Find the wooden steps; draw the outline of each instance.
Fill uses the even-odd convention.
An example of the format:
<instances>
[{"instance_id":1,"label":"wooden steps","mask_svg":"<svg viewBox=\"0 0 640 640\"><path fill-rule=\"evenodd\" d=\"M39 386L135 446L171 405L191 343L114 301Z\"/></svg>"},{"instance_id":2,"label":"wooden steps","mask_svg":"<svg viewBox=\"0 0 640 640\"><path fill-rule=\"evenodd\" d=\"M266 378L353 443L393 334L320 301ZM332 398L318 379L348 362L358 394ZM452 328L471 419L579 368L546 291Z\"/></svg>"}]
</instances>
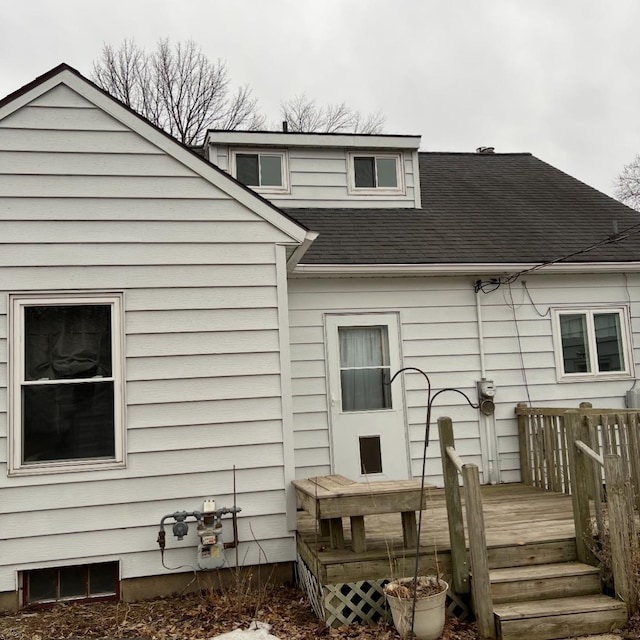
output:
<instances>
[{"instance_id":1,"label":"wooden steps","mask_svg":"<svg viewBox=\"0 0 640 640\"><path fill-rule=\"evenodd\" d=\"M491 569L505 568L523 566L569 562L576 560L576 552L575 537L568 536L566 537L536 542L528 542L520 544L492 545L488 547L488 561Z\"/></svg>"},{"instance_id":2,"label":"wooden steps","mask_svg":"<svg viewBox=\"0 0 640 640\"><path fill-rule=\"evenodd\" d=\"M599 594L601 590L599 571L597 568L577 562L567 562L567 563L536 565L524 567L514 567L490 571L491 591L494 604L516 602L526 600L538 600L571 596Z\"/></svg>"},{"instance_id":3,"label":"wooden steps","mask_svg":"<svg viewBox=\"0 0 640 640\"><path fill-rule=\"evenodd\" d=\"M601 594L587 596L556 598L495 605L494 610L499 639L508 640L547 640L603 633L622 628L627 622L626 606L622 602Z\"/></svg>"},{"instance_id":4,"label":"wooden steps","mask_svg":"<svg viewBox=\"0 0 640 640\"><path fill-rule=\"evenodd\" d=\"M609 632L623 627L628 622L625 603L602 594L598 568L575 561L575 540L565 539L541 545L506 546L489 550L491 593L493 599L497 636L502 640L548 640Z\"/></svg>"}]
</instances>

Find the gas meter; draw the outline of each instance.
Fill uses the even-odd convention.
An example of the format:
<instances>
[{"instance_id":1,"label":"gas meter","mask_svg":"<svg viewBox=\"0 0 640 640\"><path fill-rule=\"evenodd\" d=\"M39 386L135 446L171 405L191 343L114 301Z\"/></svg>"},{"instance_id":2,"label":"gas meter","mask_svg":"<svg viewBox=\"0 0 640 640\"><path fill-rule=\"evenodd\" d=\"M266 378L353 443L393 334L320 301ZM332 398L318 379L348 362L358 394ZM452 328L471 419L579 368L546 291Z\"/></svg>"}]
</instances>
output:
<instances>
[{"instance_id":1,"label":"gas meter","mask_svg":"<svg viewBox=\"0 0 640 640\"><path fill-rule=\"evenodd\" d=\"M202 511L179 511L163 516L160 523L160 529L157 540L161 550L164 564L164 552L166 544L166 533L164 529L165 520L174 519L172 532L180 541L188 534L188 527L187 518L191 517L196 520L196 530L199 540L197 551L197 564L200 569L213 569L222 567L226 561L224 549L236 547L238 543L237 526L237 513L241 511L239 506L216 508L216 503L213 498L204 499ZM223 535L222 515L232 514L233 522L233 542L224 544Z\"/></svg>"}]
</instances>

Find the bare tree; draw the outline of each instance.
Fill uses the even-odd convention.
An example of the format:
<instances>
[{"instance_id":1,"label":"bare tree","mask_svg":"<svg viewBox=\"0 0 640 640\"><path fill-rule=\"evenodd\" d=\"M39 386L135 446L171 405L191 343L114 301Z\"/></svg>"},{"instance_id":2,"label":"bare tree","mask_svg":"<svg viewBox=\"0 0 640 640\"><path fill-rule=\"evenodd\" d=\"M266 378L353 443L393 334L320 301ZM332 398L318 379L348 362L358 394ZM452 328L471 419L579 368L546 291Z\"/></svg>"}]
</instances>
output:
<instances>
[{"instance_id":1,"label":"bare tree","mask_svg":"<svg viewBox=\"0 0 640 640\"><path fill-rule=\"evenodd\" d=\"M379 112L364 114L347 106L345 102L325 105L319 105L315 99L308 98L305 94L301 94L281 103L281 117L287 124L290 131L299 132L315 132L330 133L347 132L369 134L376 134L382 131L385 119L383 115Z\"/></svg>"},{"instance_id":2,"label":"bare tree","mask_svg":"<svg viewBox=\"0 0 640 640\"><path fill-rule=\"evenodd\" d=\"M640 211L640 154L635 156L635 160L624 166L622 171L616 179L614 183L614 193L615 197L628 206Z\"/></svg>"},{"instance_id":3,"label":"bare tree","mask_svg":"<svg viewBox=\"0 0 640 640\"><path fill-rule=\"evenodd\" d=\"M132 40L126 40L117 48L105 44L98 60L94 61L92 77L96 83L131 108L184 143L190 145L201 143L207 129L264 129L265 119L258 111L257 102L248 86L241 86L234 92L230 92L228 74L224 60L210 61L194 41L179 42L173 47L167 39L161 39L152 53L142 49Z\"/></svg>"}]
</instances>

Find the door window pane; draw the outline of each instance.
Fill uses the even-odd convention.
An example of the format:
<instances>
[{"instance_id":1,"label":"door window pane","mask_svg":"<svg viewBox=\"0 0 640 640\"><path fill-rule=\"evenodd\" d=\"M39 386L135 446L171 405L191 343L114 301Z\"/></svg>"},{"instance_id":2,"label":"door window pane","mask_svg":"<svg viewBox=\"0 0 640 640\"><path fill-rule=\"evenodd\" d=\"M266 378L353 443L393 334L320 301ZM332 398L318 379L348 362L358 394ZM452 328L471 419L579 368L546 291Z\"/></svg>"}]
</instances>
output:
<instances>
[{"instance_id":1,"label":"door window pane","mask_svg":"<svg viewBox=\"0 0 640 640\"><path fill-rule=\"evenodd\" d=\"M568 374L590 372L590 359L587 333L586 316L583 314L562 314L560 317L560 325L564 367L564 372Z\"/></svg>"},{"instance_id":2,"label":"door window pane","mask_svg":"<svg viewBox=\"0 0 640 640\"><path fill-rule=\"evenodd\" d=\"M341 374L342 398L342 411L357 411L391 409L391 399L388 369L377 368L375 369L365 369L343 370Z\"/></svg>"},{"instance_id":3,"label":"door window pane","mask_svg":"<svg viewBox=\"0 0 640 640\"><path fill-rule=\"evenodd\" d=\"M359 442L361 466L361 475L369 474L382 473L381 444L381 440L380 436L367 436L359 438Z\"/></svg>"},{"instance_id":4,"label":"door window pane","mask_svg":"<svg viewBox=\"0 0 640 640\"><path fill-rule=\"evenodd\" d=\"M386 327L339 327L340 345L340 364L342 368L388 366L388 340Z\"/></svg>"},{"instance_id":5,"label":"door window pane","mask_svg":"<svg viewBox=\"0 0 640 640\"><path fill-rule=\"evenodd\" d=\"M339 327L341 395L343 411L357 411L391 409L391 395L389 383L390 370L387 327L382 326L372 327Z\"/></svg>"},{"instance_id":6,"label":"door window pane","mask_svg":"<svg viewBox=\"0 0 640 640\"><path fill-rule=\"evenodd\" d=\"M600 313L594 315L594 324L597 354L598 358L598 367L599 371L622 371L625 369L620 321L620 315L617 313Z\"/></svg>"}]
</instances>

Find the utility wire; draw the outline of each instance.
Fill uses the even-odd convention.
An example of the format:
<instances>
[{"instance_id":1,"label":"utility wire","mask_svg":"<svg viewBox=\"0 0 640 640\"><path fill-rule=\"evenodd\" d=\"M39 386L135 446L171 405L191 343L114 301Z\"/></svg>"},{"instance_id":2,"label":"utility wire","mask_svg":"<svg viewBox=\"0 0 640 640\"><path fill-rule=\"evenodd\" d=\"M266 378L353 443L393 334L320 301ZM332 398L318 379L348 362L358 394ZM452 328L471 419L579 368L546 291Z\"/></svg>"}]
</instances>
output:
<instances>
[{"instance_id":1,"label":"utility wire","mask_svg":"<svg viewBox=\"0 0 640 640\"><path fill-rule=\"evenodd\" d=\"M508 283L508 288L512 303L511 308L512 308L513 318L516 334L519 354L521 367L521 372L527 396L529 406L532 406L530 391L527 376L527 372L524 361L524 356L521 337L517 318L515 305L513 303L513 298L511 286L511 283Z\"/></svg>"},{"instance_id":2,"label":"utility wire","mask_svg":"<svg viewBox=\"0 0 640 640\"><path fill-rule=\"evenodd\" d=\"M549 315L550 311L550 307L548 307L546 312L542 313L537 307L535 303L527 286L526 281L522 281L522 285L530 301L533 308L539 317L545 317Z\"/></svg>"},{"instance_id":3,"label":"utility wire","mask_svg":"<svg viewBox=\"0 0 640 640\"><path fill-rule=\"evenodd\" d=\"M640 232L640 222L619 233L615 234L589 246L566 255L534 266L520 271L503 278L499 277L486 281L477 280L474 286L476 292L481 291L486 294L494 291L504 284L508 285L513 283L523 275L539 270L543 268L589 252L599 247L620 242Z\"/></svg>"}]
</instances>

